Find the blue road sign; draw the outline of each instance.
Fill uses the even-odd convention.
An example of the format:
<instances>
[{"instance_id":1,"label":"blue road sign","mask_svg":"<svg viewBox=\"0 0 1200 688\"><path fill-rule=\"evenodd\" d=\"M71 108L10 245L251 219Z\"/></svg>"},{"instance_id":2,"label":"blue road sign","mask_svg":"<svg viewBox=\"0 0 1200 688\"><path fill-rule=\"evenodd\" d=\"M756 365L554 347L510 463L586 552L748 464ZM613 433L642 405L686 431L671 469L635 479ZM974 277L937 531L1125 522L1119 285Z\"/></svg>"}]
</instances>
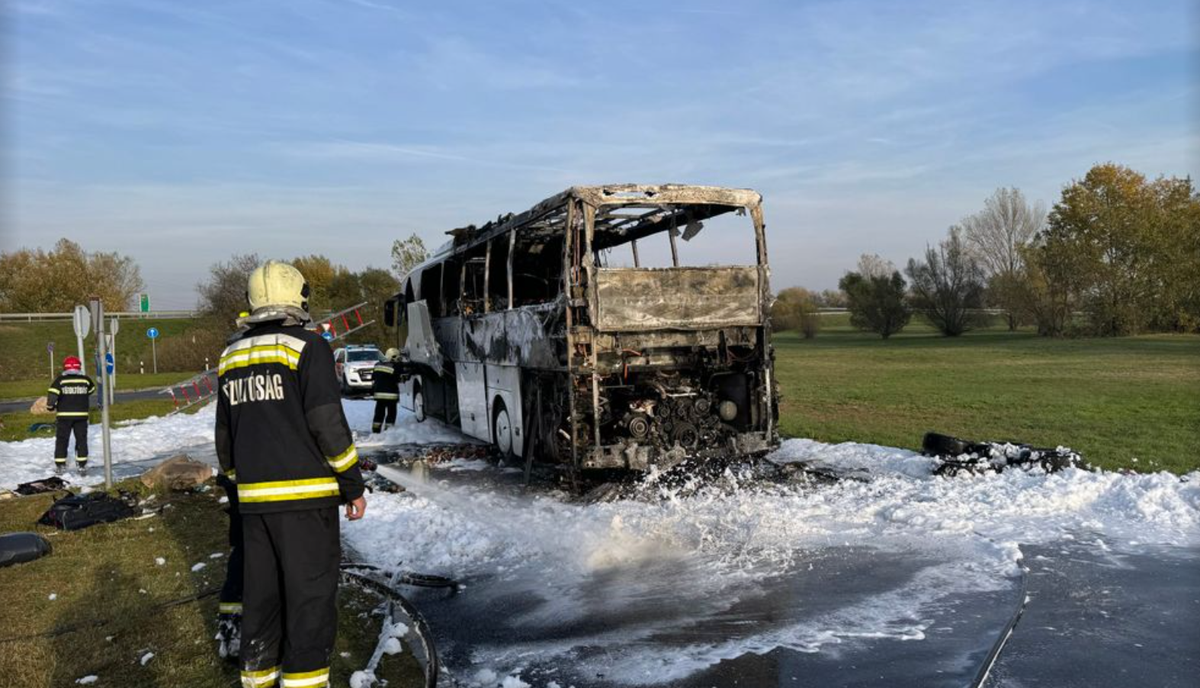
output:
<instances>
[{"instance_id":1,"label":"blue road sign","mask_svg":"<svg viewBox=\"0 0 1200 688\"><path fill-rule=\"evenodd\" d=\"M156 328L152 327L147 330L147 337L151 339L155 339L159 336L159 332Z\"/></svg>"},{"instance_id":2,"label":"blue road sign","mask_svg":"<svg viewBox=\"0 0 1200 688\"><path fill-rule=\"evenodd\" d=\"M54 350L54 343L55 342L51 341L47 343L47 351L51 354L53 354Z\"/></svg>"},{"instance_id":3,"label":"blue road sign","mask_svg":"<svg viewBox=\"0 0 1200 688\"><path fill-rule=\"evenodd\" d=\"M328 331L324 331L321 336L327 341L331 341L335 338L334 337L332 333Z\"/></svg>"},{"instance_id":4,"label":"blue road sign","mask_svg":"<svg viewBox=\"0 0 1200 688\"><path fill-rule=\"evenodd\" d=\"M115 363L114 358L112 353L106 353L105 357L106 361L106 368L109 375L113 374L115 369Z\"/></svg>"}]
</instances>

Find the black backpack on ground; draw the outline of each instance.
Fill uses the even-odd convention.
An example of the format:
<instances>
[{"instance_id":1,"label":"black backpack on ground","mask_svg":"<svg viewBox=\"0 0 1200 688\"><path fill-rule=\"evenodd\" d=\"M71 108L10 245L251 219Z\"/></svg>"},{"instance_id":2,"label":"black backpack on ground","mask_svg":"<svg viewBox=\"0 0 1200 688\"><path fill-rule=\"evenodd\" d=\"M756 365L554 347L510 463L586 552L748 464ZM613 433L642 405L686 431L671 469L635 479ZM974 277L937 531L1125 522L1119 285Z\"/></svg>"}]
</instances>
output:
<instances>
[{"instance_id":1,"label":"black backpack on ground","mask_svg":"<svg viewBox=\"0 0 1200 688\"><path fill-rule=\"evenodd\" d=\"M51 545L46 539L35 533L23 532L0 535L0 567L32 561L51 552Z\"/></svg>"},{"instance_id":2,"label":"black backpack on ground","mask_svg":"<svg viewBox=\"0 0 1200 688\"><path fill-rule=\"evenodd\" d=\"M38 523L69 531L81 529L95 524L112 522L134 515L135 510L125 502L102 492L95 492L90 494L72 495L56 501L39 519Z\"/></svg>"}]
</instances>

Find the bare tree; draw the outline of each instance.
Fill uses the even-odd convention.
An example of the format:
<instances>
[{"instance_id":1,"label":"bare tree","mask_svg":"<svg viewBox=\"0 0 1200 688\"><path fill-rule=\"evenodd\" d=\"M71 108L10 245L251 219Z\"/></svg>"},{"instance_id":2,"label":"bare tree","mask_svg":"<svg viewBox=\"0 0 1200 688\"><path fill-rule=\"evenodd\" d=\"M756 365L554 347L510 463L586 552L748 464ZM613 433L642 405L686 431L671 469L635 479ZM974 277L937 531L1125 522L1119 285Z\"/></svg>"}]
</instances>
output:
<instances>
[{"instance_id":1,"label":"bare tree","mask_svg":"<svg viewBox=\"0 0 1200 688\"><path fill-rule=\"evenodd\" d=\"M257 254L233 255L228 262L211 265L209 279L198 285L201 309L206 315L214 318L224 327L231 330L239 313L248 309L247 296L247 284L250 274L263 262Z\"/></svg>"},{"instance_id":2,"label":"bare tree","mask_svg":"<svg viewBox=\"0 0 1200 688\"><path fill-rule=\"evenodd\" d=\"M404 279L412 269L427 259L429 254L422 239L417 234L412 234L406 239L393 241L392 251L393 271L400 280Z\"/></svg>"},{"instance_id":3,"label":"bare tree","mask_svg":"<svg viewBox=\"0 0 1200 688\"><path fill-rule=\"evenodd\" d=\"M906 271L910 279L913 305L922 311L934 326L946 336L957 336L973 328L981 318L980 310L984 289L983 272L973 255L967 250L959 227L951 227L946 238L935 248L927 246L923 263L910 258Z\"/></svg>"},{"instance_id":4,"label":"bare tree","mask_svg":"<svg viewBox=\"0 0 1200 688\"><path fill-rule=\"evenodd\" d=\"M1010 330L1015 330L1022 305L1025 301L1023 270L1025 249L1045 224L1047 213L1044 205L1040 201L1031 205L1018 188L999 188L987 199L983 210L962 220L961 225L968 248L985 271L989 284L989 301L1007 311L1006 319Z\"/></svg>"},{"instance_id":5,"label":"bare tree","mask_svg":"<svg viewBox=\"0 0 1200 688\"><path fill-rule=\"evenodd\" d=\"M896 269L893 263L881 257L877 254L861 254L857 266L857 273L867 279L878 278L890 278Z\"/></svg>"}]
</instances>

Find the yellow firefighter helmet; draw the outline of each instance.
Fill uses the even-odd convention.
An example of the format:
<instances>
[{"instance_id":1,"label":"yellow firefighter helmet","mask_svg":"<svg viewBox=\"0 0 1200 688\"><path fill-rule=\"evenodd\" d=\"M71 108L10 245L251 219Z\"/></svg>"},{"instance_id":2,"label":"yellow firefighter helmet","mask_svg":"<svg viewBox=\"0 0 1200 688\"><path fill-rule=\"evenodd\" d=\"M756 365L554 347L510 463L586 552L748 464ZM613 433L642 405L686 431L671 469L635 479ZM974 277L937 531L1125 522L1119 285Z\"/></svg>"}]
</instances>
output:
<instances>
[{"instance_id":1,"label":"yellow firefighter helmet","mask_svg":"<svg viewBox=\"0 0 1200 688\"><path fill-rule=\"evenodd\" d=\"M296 308L307 314L309 307L308 299L310 292L309 286L301 272L291 265L285 262L270 260L254 270L248 279L247 296L252 313L256 313L264 309L273 309Z\"/></svg>"}]
</instances>

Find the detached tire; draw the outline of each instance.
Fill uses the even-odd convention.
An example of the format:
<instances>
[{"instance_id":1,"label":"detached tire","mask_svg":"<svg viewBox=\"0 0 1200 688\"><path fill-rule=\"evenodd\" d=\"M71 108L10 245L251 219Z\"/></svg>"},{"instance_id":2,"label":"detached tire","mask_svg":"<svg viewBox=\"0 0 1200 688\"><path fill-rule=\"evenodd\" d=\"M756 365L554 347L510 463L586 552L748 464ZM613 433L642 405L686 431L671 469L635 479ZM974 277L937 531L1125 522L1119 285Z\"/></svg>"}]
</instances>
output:
<instances>
[{"instance_id":1,"label":"detached tire","mask_svg":"<svg viewBox=\"0 0 1200 688\"><path fill-rule=\"evenodd\" d=\"M493 418L493 441L499 451L502 460L507 463L515 457L513 449L514 444L513 429L511 419L503 401L498 398L494 403Z\"/></svg>"},{"instance_id":2,"label":"detached tire","mask_svg":"<svg viewBox=\"0 0 1200 688\"><path fill-rule=\"evenodd\" d=\"M973 443L950 436L932 432L928 432L924 436L922 446L923 453L932 456L946 456L953 457L962 455L970 452Z\"/></svg>"}]
</instances>

